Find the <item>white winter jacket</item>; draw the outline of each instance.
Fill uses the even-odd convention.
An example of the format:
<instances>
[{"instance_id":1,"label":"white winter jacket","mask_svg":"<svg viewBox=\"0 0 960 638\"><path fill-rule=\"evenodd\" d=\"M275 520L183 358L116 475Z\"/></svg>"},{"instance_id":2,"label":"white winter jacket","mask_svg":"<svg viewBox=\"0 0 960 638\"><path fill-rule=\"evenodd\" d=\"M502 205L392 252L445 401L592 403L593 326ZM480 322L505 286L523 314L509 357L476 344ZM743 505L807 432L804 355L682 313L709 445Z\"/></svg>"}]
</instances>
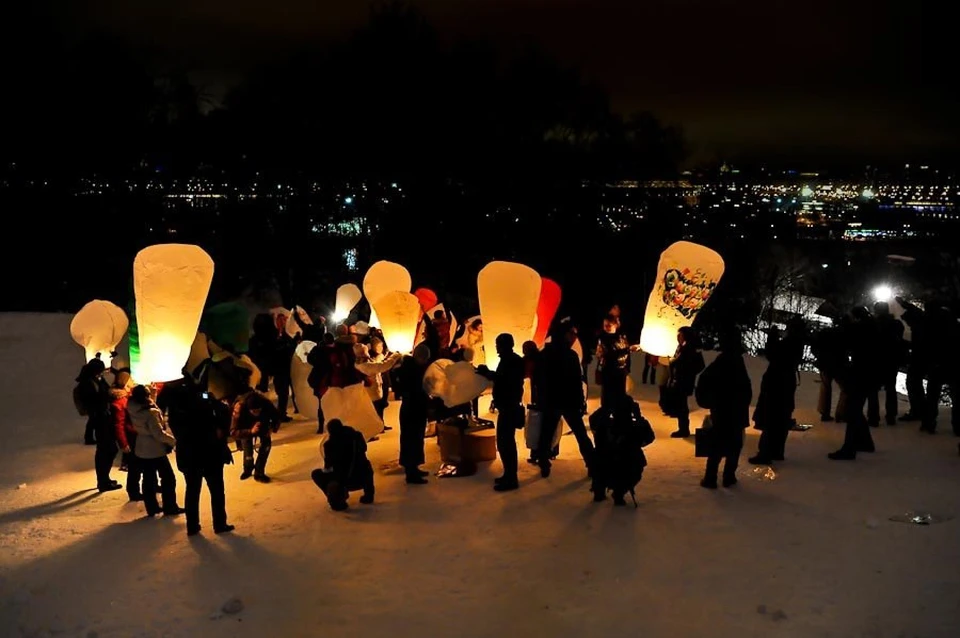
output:
<instances>
[{"instance_id":1,"label":"white winter jacket","mask_svg":"<svg viewBox=\"0 0 960 638\"><path fill-rule=\"evenodd\" d=\"M372 384L366 388L372 401L378 401L384 397L382 374L388 372L401 360L402 355L395 353L384 359L382 354L374 358L370 358L365 361L357 361L354 366L359 372L372 380Z\"/></svg>"},{"instance_id":2,"label":"white winter jacket","mask_svg":"<svg viewBox=\"0 0 960 638\"><path fill-rule=\"evenodd\" d=\"M162 414L155 404L145 405L130 402L127 407L131 423L138 435L135 446L134 453L138 458L147 459L153 459L167 456L177 441L167 428Z\"/></svg>"}]
</instances>

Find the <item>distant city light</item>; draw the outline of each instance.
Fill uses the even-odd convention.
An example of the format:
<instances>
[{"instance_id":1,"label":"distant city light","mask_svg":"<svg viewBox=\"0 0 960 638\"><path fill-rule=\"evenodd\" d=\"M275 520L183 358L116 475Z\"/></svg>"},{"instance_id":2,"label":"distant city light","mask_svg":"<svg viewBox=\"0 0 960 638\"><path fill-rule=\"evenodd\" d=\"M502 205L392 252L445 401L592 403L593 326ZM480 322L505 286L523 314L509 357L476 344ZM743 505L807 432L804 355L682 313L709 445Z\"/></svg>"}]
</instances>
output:
<instances>
[{"instance_id":1,"label":"distant city light","mask_svg":"<svg viewBox=\"0 0 960 638\"><path fill-rule=\"evenodd\" d=\"M345 204L349 205L353 203L353 197L352 197L349 196L344 199Z\"/></svg>"},{"instance_id":2,"label":"distant city light","mask_svg":"<svg viewBox=\"0 0 960 638\"><path fill-rule=\"evenodd\" d=\"M393 183L391 183L391 188L395 188L394 189L398 188L398 184L395 182Z\"/></svg>"},{"instance_id":3,"label":"distant city light","mask_svg":"<svg viewBox=\"0 0 960 638\"><path fill-rule=\"evenodd\" d=\"M822 266L823 269L827 269L829 268L829 264L827 263L823 263Z\"/></svg>"},{"instance_id":4,"label":"distant city light","mask_svg":"<svg viewBox=\"0 0 960 638\"><path fill-rule=\"evenodd\" d=\"M872 294L875 301L880 302L888 302L892 300L894 295L892 288L887 285L880 285L875 287Z\"/></svg>"},{"instance_id":5,"label":"distant city light","mask_svg":"<svg viewBox=\"0 0 960 638\"><path fill-rule=\"evenodd\" d=\"M812 197L814 193L813 189L808 185L804 185L801 191L801 196L805 198Z\"/></svg>"},{"instance_id":6,"label":"distant city light","mask_svg":"<svg viewBox=\"0 0 960 638\"><path fill-rule=\"evenodd\" d=\"M866 199L871 199L875 196L873 191L869 188L865 188L862 193L862 197Z\"/></svg>"}]
</instances>

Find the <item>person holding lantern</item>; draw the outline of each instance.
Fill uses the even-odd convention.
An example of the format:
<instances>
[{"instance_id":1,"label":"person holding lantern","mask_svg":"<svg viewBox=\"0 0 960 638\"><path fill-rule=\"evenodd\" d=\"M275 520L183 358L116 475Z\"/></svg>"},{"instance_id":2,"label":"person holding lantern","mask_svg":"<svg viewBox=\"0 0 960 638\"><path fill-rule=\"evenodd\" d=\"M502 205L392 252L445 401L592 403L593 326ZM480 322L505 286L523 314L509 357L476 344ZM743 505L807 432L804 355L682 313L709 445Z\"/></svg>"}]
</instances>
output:
<instances>
[{"instance_id":1,"label":"person holding lantern","mask_svg":"<svg viewBox=\"0 0 960 638\"><path fill-rule=\"evenodd\" d=\"M494 490L500 492L510 491L518 489L518 454L516 442L516 430L523 428L525 420L523 401L525 366L524 360L514 352L514 338L510 333L499 334L495 341L499 362L496 372L490 371L485 364L477 368L478 373L493 381L493 400L497 403L499 410L496 427L497 446L503 468L503 475L495 480Z\"/></svg>"},{"instance_id":2,"label":"person holding lantern","mask_svg":"<svg viewBox=\"0 0 960 638\"><path fill-rule=\"evenodd\" d=\"M678 346L674 356L669 365L669 378L666 388L667 404L670 409L668 413L677 418L678 422L678 430L670 435L673 438L688 438L690 434L690 429L688 397L693 396L697 375L706 367L700 347L700 338L693 328L686 326L679 328L677 336Z\"/></svg>"},{"instance_id":3,"label":"person holding lantern","mask_svg":"<svg viewBox=\"0 0 960 638\"><path fill-rule=\"evenodd\" d=\"M424 449L429 399L423 387L423 378L431 359L430 349L423 343L414 348L412 356L405 356L401 363L398 374L398 384L402 402L399 413L400 440L399 463L405 469L406 483L412 485L425 484L428 473L419 468L425 461Z\"/></svg>"}]
</instances>

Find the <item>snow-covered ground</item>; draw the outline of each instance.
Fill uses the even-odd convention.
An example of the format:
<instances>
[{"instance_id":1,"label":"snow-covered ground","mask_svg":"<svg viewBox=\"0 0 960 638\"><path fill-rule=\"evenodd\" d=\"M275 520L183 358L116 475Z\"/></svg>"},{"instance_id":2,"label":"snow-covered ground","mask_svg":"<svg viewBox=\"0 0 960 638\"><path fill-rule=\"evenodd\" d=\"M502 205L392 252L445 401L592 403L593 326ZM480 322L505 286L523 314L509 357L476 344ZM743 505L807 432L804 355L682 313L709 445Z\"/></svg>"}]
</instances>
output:
<instances>
[{"instance_id":1,"label":"snow-covered ground","mask_svg":"<svg viewBox=\"0 0 960 638\"><path fill-rule=\"evenodd\" d=\"M911 424L874 430L878 452L851 463L830 462L824 456L842 440L842 426L814 422L817 382L805 376L799 391L799 419L816 424L809 432L790 434L787 457L772 480L760 478L745 462L735 490L706 491L698 486L704 462L693 457L693 442L668 439L673 424L658 414L652 385L635 391L659 438L647 451L649 466L639 491L640 509L591 503L582 465L569 436L551 479L541 480L535 467L522 464L521 491L499 495L490 490L499 462L470 478L435 480L425 487L407 487L398 473L377 471L378 503L333 514L308 476L317 463L315 422L293 421L277 435L268 469L274 483L238 482L239 466L227 467L228 509L236 534L214 537L204 501L203 536L187 540L183 520L145 519L142 504L128 504L123 490L99 496L93 489L92 448L81 445L83 422L73 410L70 392L83 355L68 337L69 316L0 314L0 636L389 636L446 637L499 636L715 636L954 637L960 634L960 519L925 527L888 521L889 517L913 509L944 515L960 515L960 456L946 420L938 437L921 436ZM371 458L378 469L397 457L397 430L371 445ZM219 615L221 604L238 596L246 607L237 615ZM435 470L439 453L434 439L427 442L428 462ZM756 449L756 432L750 431L744 457ZM756 392L763 363L751 362ZM396 426L396 403L386 419Z\"/></svg>"}]
</instances>

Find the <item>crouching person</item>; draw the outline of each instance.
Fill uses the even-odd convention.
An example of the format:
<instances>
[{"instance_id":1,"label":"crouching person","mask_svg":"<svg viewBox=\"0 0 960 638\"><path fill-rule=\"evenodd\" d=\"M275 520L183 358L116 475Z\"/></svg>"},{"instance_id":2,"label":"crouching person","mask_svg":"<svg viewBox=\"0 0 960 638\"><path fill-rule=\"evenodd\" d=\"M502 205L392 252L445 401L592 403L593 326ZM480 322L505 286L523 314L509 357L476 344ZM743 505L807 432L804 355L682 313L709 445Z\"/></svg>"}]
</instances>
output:
<instances>
[{"instance_id":1,"label":"crouching person","mask_svg":"<svg viewBox=\"0 0 960 638\"><path fill-rule=\"evenodd\" d=\"M596 446L595 464L592 468L592 489L595 503L605 500L607 489L613 492L614 506L625 506L625 494L630 493L636 505L635 488L640 481L647 462L642 448L653 442L655 435L648 421L642 416L639 405L624 393L611 405L603 406L589 418Z\"/></svg>"},{"instance_id":2,"label":"crouching person","mask_svg":"<svg viewBox=\"0 0 960 638\"><path fill-rule=\"evenodd\" d=\"M366 455L367 447L363 434L345 425L335 418L327 423L328 438L323 445L325 463L324 468L313 471L312 478L316 485L324 492L333 511L342 511L348 508L347 500L351 491L363 490L360 502L364 504L372 504L374 500L374 485L373 468Z\"/></svg>"}]
</instances>

